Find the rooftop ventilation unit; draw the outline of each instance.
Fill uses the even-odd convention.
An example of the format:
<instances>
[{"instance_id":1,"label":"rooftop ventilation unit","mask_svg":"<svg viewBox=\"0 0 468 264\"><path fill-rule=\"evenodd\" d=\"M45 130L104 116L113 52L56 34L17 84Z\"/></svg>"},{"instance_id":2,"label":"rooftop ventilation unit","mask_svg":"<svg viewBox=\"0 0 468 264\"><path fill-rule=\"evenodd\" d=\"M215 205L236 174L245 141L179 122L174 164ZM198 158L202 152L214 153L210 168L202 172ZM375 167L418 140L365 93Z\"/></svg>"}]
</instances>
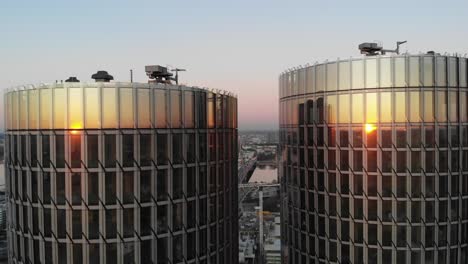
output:
<instances>
[{"instance_id":1,"label":"rooftop ventilation unit","mask_svg":"<svg viewBox=\"0 0 468 264\"><path fill-rule=\"evenodd\" d=\"M91 78L93 79L97 82L109 82L114 79L112 75L108 74L108 72L106 71L98 71L98 72L92 75Z\"/></svg>"},{"instance_id":2,"label":"rooftop ventilation unit","mask_svg":"<svg viewBox=\"0 0 468 264\"><path fill-rule=\"evenodd\" d=\"M358 47L361 52L361 54L366 54L364 55L369 56L384 55L388 52L389 53L394 53L399 54L399 51L400 45L405 43L408 41L398 41L397 44L397 48L394 50L389 50L383 49L383 47L377 43L371 43L369 42L361 43Z\"/></svg>"},{"instance_id":3,"label":"rooftop ventilation unit","mask_svg":"<svg viewBox=\"0 0 468 264\"><path fill-rule=\"evenodd\" d=\"M170 84L172 80L176 79L172 78L173 74L169 72L167 68L159 65L149 65L144 67L147 75L150 79L150 82L163 83L165 83Z\"/></svg>"},{"instance_id":4,"label":"rooftop ventilation unit","mask_svg":"<svg viewBox=\"0 0 468 264\"><path fill-rule=\"evenodd\" d=\"M81 82L76 78L78 77L70 77L66 80L64 81L66 82Z\"/></svg>"}]
</instances>

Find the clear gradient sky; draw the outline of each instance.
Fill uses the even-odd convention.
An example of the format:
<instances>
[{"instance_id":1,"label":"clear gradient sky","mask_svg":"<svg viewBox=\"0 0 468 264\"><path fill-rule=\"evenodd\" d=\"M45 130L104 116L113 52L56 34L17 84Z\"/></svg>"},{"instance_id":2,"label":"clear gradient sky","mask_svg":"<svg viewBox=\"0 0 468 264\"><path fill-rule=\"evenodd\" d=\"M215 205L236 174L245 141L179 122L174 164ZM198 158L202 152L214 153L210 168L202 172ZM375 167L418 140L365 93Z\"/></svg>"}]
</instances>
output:
<instances>
[{"instance_id":1,"label":"clear gradient sky","mask_svg":"<svg viewBox=\"0 0 468 264\"><path fill-rule=\"evenodd\" d=\"M99 70L107 70L116 80L129 81L129 69L134 69L135 81L147 81L143 66L150 64L169 65L189 69L180 76L183 83L232 91L239 96L239 129L275 129L278 125L278 75L289 67L331 59L360 56L356 47L360 42L379 40L388 48L393 48L396 40L409 40L401 50L414 53L432 50L439 52L468 53L468 0L424 1L332 1L278 1L274 0L264 1L245 0L227 1L220 0L172 1L106 1L102 0L58 1L41 0L37 1L5 0L0 2L0 89L23 84L64 80L70 76L76 76L83 81L89 81L91 74Z\"/></svg>"}]
</instances>

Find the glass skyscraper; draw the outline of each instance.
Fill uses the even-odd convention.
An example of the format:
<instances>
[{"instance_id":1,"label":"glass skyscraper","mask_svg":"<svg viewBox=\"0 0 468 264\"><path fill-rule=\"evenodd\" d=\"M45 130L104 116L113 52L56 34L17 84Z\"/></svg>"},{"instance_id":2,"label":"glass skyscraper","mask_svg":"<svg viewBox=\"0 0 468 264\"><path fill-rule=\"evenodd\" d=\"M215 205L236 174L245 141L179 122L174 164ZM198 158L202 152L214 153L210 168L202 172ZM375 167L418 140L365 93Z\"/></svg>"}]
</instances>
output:
<instances>
[{"instance_id":1,"label":"glass skyscraper","mask_svg":"<svg viewBox=\"0 0 468 264\"><path fill-rule=\"evenodd\" d=\"M26 86L8 90L5 94L6 140L6 177L7 185L9 262L15 263L238 263L237 187L237 99L228 93L211 91L199 88L167 84L106 82L104 79L95 83L69 82L48 85Z\"/></svg>"},{"instance_id":2,"label":"glass skyscraper","mask_svg":"<svg viewBox=\"0 0 468 264\"><path fill-rule=\"evenodd\" d=\"M282 203L282 227L283 261L290 263L468 263L468 112L467 61L465 57L440 55L432 52L427 54L413 55L372 56L328 62L292 69L280 75L280 141L281 149L280 172Z\"/></svg>"}]
</instances>

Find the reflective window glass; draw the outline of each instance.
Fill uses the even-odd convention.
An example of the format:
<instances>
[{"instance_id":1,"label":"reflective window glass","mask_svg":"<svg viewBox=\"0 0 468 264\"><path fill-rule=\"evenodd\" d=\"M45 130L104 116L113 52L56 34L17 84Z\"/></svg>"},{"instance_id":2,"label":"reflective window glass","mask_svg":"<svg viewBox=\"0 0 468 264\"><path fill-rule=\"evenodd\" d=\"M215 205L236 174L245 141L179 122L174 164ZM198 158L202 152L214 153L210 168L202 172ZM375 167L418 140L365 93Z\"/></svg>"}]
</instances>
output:
<instances>
[{"instance_id":1,"label":"reflective window glass","mask_svg":"<svg viewBox=\"0 0 468 264\"><path fill-rule=\"evenodd\" d=\"M102 91L102 103L103 101L102 110L102 124L103 128L116 128L117 126L117 117L116 110L117 112L116 103L116 89L114 88L103 88Z\"/></svg>"},{"instance_id":2,"label":"reflective window glass","mask_svg":"<svg viewBox=\"0 0 468 264\"><path fill-rule=\"evenodd\" d=\"M457 58L455 58L451 57L453 58L448 58L448 85L452 87L456 87L458 85L457 80L458 82L458 67L457 62L458 64Z\"/></svg>"},{"instance_id":3,"label":"reflective window glass","mask_svg":"<svg viewBox=\"0 0 468 264\"><path fill-rule=\"evenodd\" d=\"M324 91L325 89L325 65L317 65L316 68L316 91L314 92Z\"/></svg>"},{"instance_id":4,"label":"reflective window glass","mask_svg":"<svg viewBox=\"0 0 468 264\"><path fill-rule=\"evenodd\" d=\"M457 122L458 120L458 92L454 92L452 91L450 92L449 93L449 105L448 103L449 110L448 108L449 114L449 118L450 122Z\"/></svg>"},{"instance_id":5,"label":"reflective window glass","mask_svg":"<svg viewBox=\"0 0 468 264\"><path fill-rule=\"evenodd\" d=\"M155 115L154 113L155 119L155 126L158 128L163 128L167 127L166 110L166 92L163 90L156 89L155 91L154 89L154 93Z\"/></svg>"},{"instance_id":6,"label":"reflective window glass","mask_svg":"<svg viewBox=\"0 0 468 264\"><path fill-rule=\"evenodd\" d=\"M391 58L381 58L380 63L380 87L391 87L392 85L392 79L391 62Z\"/></svg>"},{"instance_id":7,"label":"reflective window glass","mask_svg":"<svg viewBox=\"0 0 468 264\"><path fill-rule=\"evenodd\" d=\"M394 106L395 114L395 122L406 122L406 104L405 100L406 96L405 97L405 92L396 92L395 95L395 108Z\"/></svg>"},{"instance_id":8,"label":"reflective window glass","mask_svg":"<svg viewBox=\"0 0 468 264\"><path fill-rule=\"evenodd\" d=\"M100 111L99 104L99 89L97 88L86 88L85 91L85 120L86 122L85 127L88 128L100 128L99 115Z\"/></svg>"},{"instance_id":9,"label":"reflective window glass","mask_svg":"<svg viewBox=\"0 0 468 264\"><path fill-rule=\"evenodd\" d=\"M350 79L351 74L350 69L350 63L349 61L339 62L339 89L341 90L350 89L351 80Z\"/></svg>"},{"instance_id":10,"label":"reflective window glass","mask_svg":"<svg viewBox=\"0 0 468 264\"><path fill-rule=\"evenodd\" d=\"M133 89L131 88L120 88L120 121L120 127L123 128L133 128L134 126L134 117L133 113L134 109L133 104Z\"/></svg>"},{"instance_id":11,"label":"reflective window glass","mask_svg":"<svg viewBox=\"0 0 468 264\"><path fill-rule=\"evenodd\" d=\"M311 93L314 92L315 84L315 67L313 66L311 66L307 68L307 76L306 87L306 91L307 93Z\"/></svg>"},{"instance_id":12,"label":"reflective window glass","mask_svg":"<svg viewBox=\"0 0 468 264\"><path fill-rule=\"evenodd\" d=\"M446 72L446 58L444 57L437 57L436 60L436 82L437 86L445 86L447 85Z\"/></svg>"},{"instance_id":13,"label":"reflective window glass","mask_svg":"<svg viewBox=\"0 0 468 264\"><path fill-rule=\"evenodd\" d=\"M332 91L337 90L337 63L331 63L327 64L327 91Z\"/></svg>"},{"instance_id":14,"label":"reflective window glass","mask_svg":"<svg viewBox=\"0 0 468 264\"><path fill-rule=\"evenodd\" d=\"M405 87L406 85L406 58L395 58L394 62L395 86L396 87Z\"/></svg>"},{"instance_id":15,"label":"reflective window glass","mask_svg":"<svg viewBox=\"0 0 468 264\"><path fill-rule=\"evenodd\" d=\"M40 128L43 129L50 129L51 127L51 120L52 122L51 114L52 98L52 94L51 89L40 89Z\"/></svg>"},{"instance_id":16,"label":"reflective window glass","mask_svg":"<svg viewBox=\"0 0 468 264\"><path fill-rule=\"evenodd\" d=\"M364 88L364 65L363 60L354 60L356 61L352 61L352 88L355 89L360 89Z\"/></svg>"},{"instance_id":17,"label":"reflective window glass","mask_svg":"<svg viewBox=\"0 0 468 264\"><path fill-rule=\"evenodd\" d=\"M20 129L26 129L27 127L27 115L28 109L27 111L28 105L27 100L28 102L27 94L28 96L27 91L20 91L19 94L19 100L20 98L19 107L19 121Z\"/></svg>"},{"instance_id":18,"label":"reflective window glass","mask_svg":"<svg viewBox=\"0 0 468 264\"><path fill-rule=\"evenodd\" d=\"M369 123L376 123L378 122L377 111L377 93L367 93L366 96L366 122Z\"/></svg>"},{"instance_id":19,"label":"reflective window glass","mask_svg":"<svg viewBox=\"0 0 468 264\"><path fill-rule=\"evenodd\" d=\"M349 94L342 94L344 95L339 95L339 113L338 117L339 123L349 123L350 121L350 98Z\"/></svg>"},{"instance_id":20,"label":"reflective window glass","mask_svg":"<svg viewBox=\"0 0 468 264\"><path fill-rule=\"evenodd\" d=\"M467 122L468 120L468 106L467 102L468 94L467 92L460 92L460 104L459 108L460 114L460 121L463 122Z\"/></svg>"},{"instance_id":21,"label":"reflective window glass","mask_svg":"<svg viewBox=\"0 0 468 264\"><path fill-rule=\"evenodd\" d=\"M352 110L351 108L352 116L352 123L364 123L364 105L363 94L352 94Z\"/></svg>"},{"instance_id":22,"label":"reflective window glass","mask_svg":"<svg viewBox=\"0 0 468 264\"><path fill-rule=\"evenodd\" d=\"M423 116L424 122L433 122L434 120L434 105L435 105L433 96L434 92L432 91L424 91L423 95L424 97L424 105Z\"/></svg>"},{"instance_id":23,"label":"reflective window glass","mask_svg":"<svg viewBox=\"0 0 468 264\"><path fill-rule=\"evenodd\" d=\"M150 94L150 90L148 89L138 89L138 99L137 97L138 102L137 107L138 105L138 127L143 128L150 128L151 126L151 119Z\"/></svg>"},{"instance_id":24,"label":"reflective window glass","mask_svg":"<svg viewBox=\"0 0 468 264\"><path fill-rule=\"evenodd\" d=\"M185 91L184 94L184 126L187 128L193 128L194 126L194 99L193 92L189 91Z\"/></svg>"},{"instance_id":25,"label":"reflective window glass","mask_svg":"<svg viewBox=\"0 0 468 264\"><path fill-rule=\"evenodd\" d=\"M446 92L442 91L438 91L437 94L437 102L438 100L437 107L437 120L440 122L447 122L447 97Z\"/></svg>"},{"instance_id":26,"label":"reflective window glass","mask_svg":"<svg viewBox=\"0 0 468 264\"><path fill-rule=\"evenodd\" d=\"M38 126L39 116L39 94L38 90L30 90L28 91L29 97L29 109L28 107L29 113L29 129L36 129L40 126Z\"/></svg>"},{"instance_id":27,"label":"reflective window glass","mask_svg":"<svg viewBox=\"0 0 468 264\"><path fill-rule=\"evenodd\" d=\"M378 87L377 65L377 60L375 59L367 59L366 62L366 88L373 88Z\"/></svg>"},{"instance_id":28,"label":"reflective window glass","mask_svg":"<svg viewBox=\"0 0 468 264\"><path fill-rule=\"evenodd\" d=\"M433 57L431 56L429 57L423 57L423 85L426 86L433 86L434 84L434 72Z\"/></svg>"},{"instance_id":29,"label":"reflective window glass","mask_svg":"<svg viewBox=\"0 0 468 264\"><path fill-rule=\"evenodd\" d=\"M459 58L459 86L462 87L467 87L467 63L465 58Z\"/></svg>"},{"instance_id":30,"label":"reflective window glass","mask_svg":"<svg viewBox=\"0 0 468 264\"><path fill-rule=\"evenodd\" d=\"M410 92L410 100L409 105L410 107L409 112L409 116L410 122L420 122L420 106L419 101L420 103L419 96L419 92Z\"/></svg>"},{"instance_id":31,"label":"reflective window glass","mask_svg":"<svg viewBox=\"0 0 468 264\"><path fill-rule=\"evenodd\" d=\"M419 61L419 57L410 57L409 60L409 86L413 86L416 87L420 86L420 76Z\"/></svg>"},{"instance_id":32,"label":"reflective window glass","mask_svg":"<svg viewBox=\"0 0 468 264\"><path fill-rule=\"evenodd\" d=\"M216 98L214 94L213 93L209 93L208 95L207 104L207 109L208 127L210 128L214 128L215 126L215 102ZM287 104L289 104L289 106L292 106L290 102L291 101L287 101ZM291 109L288 110L291 116L292 112Z\"/></svg>"},{"instance_id":33,"label":"reflective window glass","mask_svg":"<svg viewBox=\"0 0 468 264\"><path fill-rule=\"evenodd\" d=\"M380 108L381 106L380 113L380 122L392 122L392 103L391 92L382 92L380 95Z\"/></svg>"},{"instance_id":34,"label":"reflective window glass","mask_svg":"<svg viewBox=\"0 0 468 264\"><path fill-rule=\"evenodd\" d=\"M72 129L82 129L84 124L83 121L83 101L82 92L81 88L69 88L69 125L68 127Z\"/></svg>"},{"instance_id":35,"label":"reflective window glass","mask_svg":"<svg viewBox=\"0 0 468 264\"><path fill-rule=\"evenodd\" d=\"M65 121L66 115L65 115L67 110L66 108L66 104L65 89L61 88L59 89L54 89L54 118L54 128L57 129L65 129Z\"/></svg>"},{"instance_id":36,"label":"reflective window glass","mask_svg":"<svg viewBox=\"0 0 468 264\"><path fill-rule=\"evenodd\" d=\"M179 128L181 125L181 114L182 116L181 109L181 92L177 90L171 90L170 95L171 101L170 99L171 105L171 127L174 128Z\"/></svg>"},{"instance_id":37,"label":"reflective window glass","mask_svg":"<svg viewBox=\"0 0 468 264\"><path fill-rule=\"evenodd\" d=\"M337 97L333 95L334 96L328 96L327 99L327 110L328 122L331 123L336 123L337 121L336 114L337 116Z\"/></svg>"}]
</instances>

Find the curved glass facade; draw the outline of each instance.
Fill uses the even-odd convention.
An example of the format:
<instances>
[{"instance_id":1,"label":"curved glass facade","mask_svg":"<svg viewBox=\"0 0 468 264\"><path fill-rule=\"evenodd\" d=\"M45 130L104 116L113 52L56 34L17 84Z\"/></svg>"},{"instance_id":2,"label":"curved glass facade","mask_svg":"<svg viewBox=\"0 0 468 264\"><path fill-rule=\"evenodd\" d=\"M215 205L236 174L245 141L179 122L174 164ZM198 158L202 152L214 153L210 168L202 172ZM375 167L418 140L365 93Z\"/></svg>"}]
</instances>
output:
<instances>
[{"instance_id":1,"label":"curved glass facade","mask_svg":"<svg viewBox=\"0 0 468 264\"><path fill-rule=\"evenodd\" d=\"M285 72L280 77L280 140L281 144L280 177L282 185L282 228L283 258L290 263L468 263L468 111L467 58L434 55L398 56L369 57L325 63Z\"/></svg>"},{"instance_id":2,"label":"curved glass facade","mask_svg":"<svg viewBox=\"0 0 468 264\"><path fill-rule=\"evenodd\" d=\"M9 262L14 263L236 263L238 259L237 211L237 99L227 94L210 92L204 89L172 85L125 83L63 83L10 90L5 93L6 133L6 177L8 193L8 226Z\"/></svg>"}]
</instances>

